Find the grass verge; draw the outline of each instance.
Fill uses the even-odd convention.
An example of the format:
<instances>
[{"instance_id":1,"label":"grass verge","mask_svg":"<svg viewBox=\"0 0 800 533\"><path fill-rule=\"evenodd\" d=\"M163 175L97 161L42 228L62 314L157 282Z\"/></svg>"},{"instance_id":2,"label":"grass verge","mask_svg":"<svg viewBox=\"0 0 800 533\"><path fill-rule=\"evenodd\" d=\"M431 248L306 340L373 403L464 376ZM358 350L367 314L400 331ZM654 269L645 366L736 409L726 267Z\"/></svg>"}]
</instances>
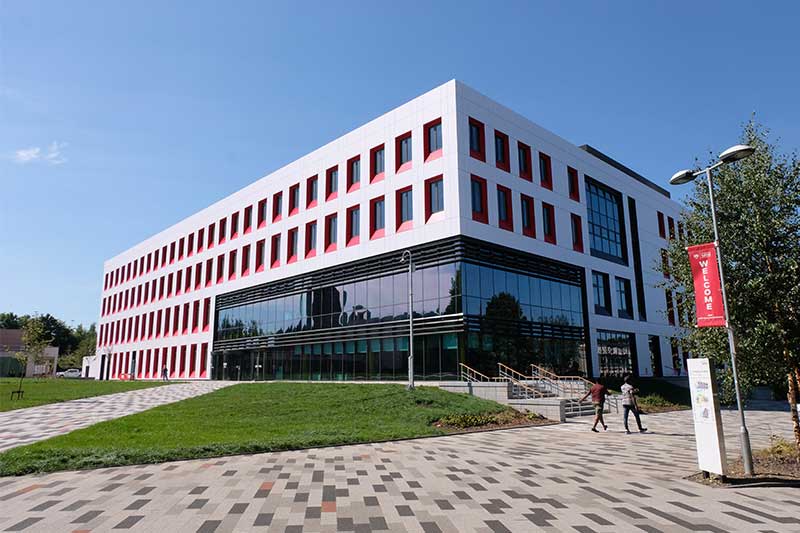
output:
<instances>
[{"instance_id":1,"label":"grass verge","mask_svg":"<svg viewBox=\"0 0 800 533\"><path fill-rule=\"evenodd\" d=\"M164 382L155 382L133 381L129 382L50 378L27 378L22 381L23 399L10 400L11 392L17 390L19 383L19 378L0 378L0 412L90 397L134 390L164 385Z\"/></svg>"},{"instance_id":2,"label":"grass verge","mask_svg":"<svg viewBox=\"0 0 800 533\"><path fill-rule=\"evenodd\" d=\"M138 464L335 445L351 444L446 434L448 429L433 426L434 422L448 416L499 414L508 408L497 403L462 394L450 393L437 388L420 387L413 391L406 391L402 385L271 383L235 385L201 396L154 408L144 412L101 423L41 442L9 450L0 455L0 476Z\"/></svg>"}]
</instances>

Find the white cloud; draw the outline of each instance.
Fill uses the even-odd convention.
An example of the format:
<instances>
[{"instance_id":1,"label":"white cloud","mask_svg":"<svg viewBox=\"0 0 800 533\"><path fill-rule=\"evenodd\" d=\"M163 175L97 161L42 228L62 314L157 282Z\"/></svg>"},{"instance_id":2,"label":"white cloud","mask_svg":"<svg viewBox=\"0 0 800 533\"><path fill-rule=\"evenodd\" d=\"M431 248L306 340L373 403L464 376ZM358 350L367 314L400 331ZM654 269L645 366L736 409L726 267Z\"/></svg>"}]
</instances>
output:
<instances>
[{"instance_id":1,"label":"white cloud","mask_svg":"<svg viewBox=\"0 0 800 533\"><path fill-rule=\"evenodd\" d=\"M65 142L53 141L47 147L44 151L41 147L33 147L16 150L12 158L16 162L20 164L25 164L38 161L42 161L52 165L59 165L67 161L63 153L63 149L69 144Z\"/></svg>"}]
</instances>

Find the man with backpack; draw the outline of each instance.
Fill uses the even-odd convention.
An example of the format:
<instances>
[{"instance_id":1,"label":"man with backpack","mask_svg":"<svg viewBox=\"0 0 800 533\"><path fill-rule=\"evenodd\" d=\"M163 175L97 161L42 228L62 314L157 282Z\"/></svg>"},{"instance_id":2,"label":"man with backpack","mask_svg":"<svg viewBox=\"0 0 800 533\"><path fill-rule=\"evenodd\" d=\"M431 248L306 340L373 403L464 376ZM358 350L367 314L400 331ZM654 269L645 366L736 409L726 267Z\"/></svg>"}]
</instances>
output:
<instances>
[{"instance_id":1,"label":"man with backpack","mask_svg":"<svg viewBox=\"0 0 800 533\"><path fill-rule=\"evenodd\" d=\"M629 413L633 412L639 431L643 433L648 430L641 425L640 414L635 396L639 391L630 384L630 375L624 377L624 382L621 388L624 416L623 420L625 429L627 434L632 433L629 429L628 422Z\"/></svg>"}]
</instances>

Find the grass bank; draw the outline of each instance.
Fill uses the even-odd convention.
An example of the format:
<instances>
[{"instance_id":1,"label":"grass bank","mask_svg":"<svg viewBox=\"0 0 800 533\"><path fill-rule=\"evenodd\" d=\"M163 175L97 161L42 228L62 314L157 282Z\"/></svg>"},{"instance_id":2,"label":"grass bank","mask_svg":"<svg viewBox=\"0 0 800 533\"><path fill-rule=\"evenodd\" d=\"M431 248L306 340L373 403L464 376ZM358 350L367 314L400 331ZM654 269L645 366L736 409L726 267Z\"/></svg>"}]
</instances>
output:
<instances>
[{"instance_id":1,"label":"grass bank","mask_svg":"<svg viewBox=\"0 0 800 533\"><path fill-rule=\"evenodd\" d=\"M208 394L103 423L0 454L0 475L20 475L29 473L161 462L165 461L358 443L446 434L448 429L436 427L432 423L449 416L497 414L508 409L503 405L467 395L450 393L437 388L420 387L410 393L401 385L357 384L267 383L234 385Z\"/></svg>"},{"instance_id":2,"label":"grass bank","mask_svg":"<svg viewBox=\"0 0 800 533\"><path fill-rule=\"evenodd\" d=\"M53 378L25 378L22 383L24 398L11 400L11 392L17 390L19 383L19 378L0 378L0 412L72 400L140 389L163 385L163 382L146 382L136 381L130 382Z\"/></svg>"}]
</instances>

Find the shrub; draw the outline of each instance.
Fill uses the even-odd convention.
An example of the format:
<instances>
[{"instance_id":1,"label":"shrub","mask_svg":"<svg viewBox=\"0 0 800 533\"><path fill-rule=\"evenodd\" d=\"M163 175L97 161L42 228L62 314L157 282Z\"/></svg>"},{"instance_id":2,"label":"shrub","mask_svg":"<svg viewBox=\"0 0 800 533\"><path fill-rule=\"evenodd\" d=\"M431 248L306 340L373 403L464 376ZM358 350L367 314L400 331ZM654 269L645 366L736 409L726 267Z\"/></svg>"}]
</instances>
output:
<instances>
[{"instance_id":1,"label":"shrub","mask_svg":"<svg viewBox=\"0 0 800 533\"><path fill-rule=\"evenodd\" d=\"M497 423L497 415L481 414L454 414L452 415L448 415L440 419L440 423L443 425L460 428L462 429L470 427L478 427Z\"/></svg>"}]
</instances>

